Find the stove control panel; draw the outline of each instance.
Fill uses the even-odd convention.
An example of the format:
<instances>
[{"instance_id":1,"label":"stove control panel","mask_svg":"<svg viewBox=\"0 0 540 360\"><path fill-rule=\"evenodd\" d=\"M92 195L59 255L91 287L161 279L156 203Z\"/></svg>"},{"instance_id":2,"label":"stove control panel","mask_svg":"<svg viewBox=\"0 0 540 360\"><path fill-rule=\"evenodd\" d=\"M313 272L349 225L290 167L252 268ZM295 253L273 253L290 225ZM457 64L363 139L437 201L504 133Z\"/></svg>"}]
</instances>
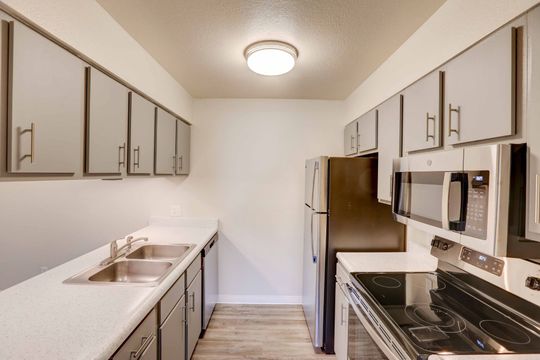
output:
<instances>
[{"instance_id":1,"label":"stove control panel","mask_svg":"<svg viewBox=\"0 0 540 360\"><path fill-rule=\"evenodd\" d=\"M466 247L463 247L460 255L460 259L465 262L498 276L501 276L504 266L504 261L499 259L479 252Z\"/></svg>"}]
</instances>

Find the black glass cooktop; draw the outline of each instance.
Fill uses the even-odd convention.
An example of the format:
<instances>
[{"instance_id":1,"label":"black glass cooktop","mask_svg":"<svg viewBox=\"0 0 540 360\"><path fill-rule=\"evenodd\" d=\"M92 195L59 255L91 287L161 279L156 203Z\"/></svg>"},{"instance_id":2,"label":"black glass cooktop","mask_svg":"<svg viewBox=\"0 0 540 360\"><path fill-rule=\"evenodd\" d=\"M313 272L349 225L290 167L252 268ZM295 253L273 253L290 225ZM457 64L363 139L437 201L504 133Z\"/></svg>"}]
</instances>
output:
<instances>
[{"instance_id":1,"label":"black glass cooktop","mask_svg":"<svg viewBox=\"0 0 540 360\"><path fill-rule=\"evenodd\" d=\"M433 272L431 273L359 273L353 274L358 284L368 293L377 305L375 310L395 326L397 335L412 345L419 354L440 353L470 354L487 353L540 353L540 334L520 317L507 312L503 308L491 303L488 299L468 291L457 285L451 276L441 273Z\"/></svg>"}]
</instances>

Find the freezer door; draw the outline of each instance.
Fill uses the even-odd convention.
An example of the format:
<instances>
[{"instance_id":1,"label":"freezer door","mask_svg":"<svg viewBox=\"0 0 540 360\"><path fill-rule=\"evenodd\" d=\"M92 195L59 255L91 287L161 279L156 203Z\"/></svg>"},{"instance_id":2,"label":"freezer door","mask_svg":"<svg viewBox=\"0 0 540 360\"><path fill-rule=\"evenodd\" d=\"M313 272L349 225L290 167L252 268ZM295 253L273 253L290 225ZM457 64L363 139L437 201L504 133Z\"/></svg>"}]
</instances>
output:
<instances>
[{"instance_id":1,"label":"freezer door","mask_svg":"<svg viewBox=\"0 0 540 360\"><path fill-rule=\"evenodd\" d=\"M318 158L307 160L305 167L305 204L317 212L327 212L327 169L328 157L318 157Z\"/></svg>"},{"instance_id":2,"label":"freezer door","mask_svg":"<svg viewBox=\"0 0 540 360\"><path fill-rule=\"evenodd\" d=\"M326 214L320 214L315 212L306 206L304 210L305 216L303 268L303 309L313 345L319 348L323 346L323 328L324 292L326 244Z\"/></svg>"}]
</instances>

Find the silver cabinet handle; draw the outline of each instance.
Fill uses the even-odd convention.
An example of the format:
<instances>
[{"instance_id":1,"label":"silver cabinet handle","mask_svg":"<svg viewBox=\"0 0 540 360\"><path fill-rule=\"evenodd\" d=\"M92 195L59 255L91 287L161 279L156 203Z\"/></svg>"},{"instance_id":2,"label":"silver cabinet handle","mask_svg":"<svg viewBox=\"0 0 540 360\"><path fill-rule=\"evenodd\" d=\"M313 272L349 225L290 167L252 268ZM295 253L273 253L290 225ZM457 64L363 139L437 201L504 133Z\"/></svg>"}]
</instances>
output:
<instances>
[{"instance_id":1,"label":"silver cabinet handle","mask_svg":"<svg viewBox=\"0 0 540 360\"><path fill-rule=\"evenodd\" d=\"M139 358L146 349L150 343L151 343L155 336L151 335L146 337L142 337L141 341L141 345L136 351L132 351L130 354L130 360L135 360L139 359Z\"/></svg>"},{"instance_id":2,"label":"silver cabinet handle","mask_svg":"<svg viewBox=\"0 0 540 360\"><path fill-rule=\"evenodd\" d=\"M137 146L134 150L134 164L133 162L134 167L139 168L140 164L140 146Z\"/></svg>"},{"instance_id":3,"label":"silver cabinet handle","mask_svg":"<svg viewBox=\"0 0 540 360\"><path fill-rule=\"evenodd\" d=\"M186 324L187 324L186 309L187 309L186 306L182 306L184 307L181 307L182 311L182 318L181 323Z\"/></svg>"},{"instance_id":4,"label":"silver cabinet handle","mask_svg":"<svg viewBox=\"0 0 540 360\"><path fill-rule=\"evenodd\" d=\"M21 136L27 133L30 133L30 153L19 156L19 163L28 158L30 159L30 163L34 163L35 147L35 133L36 129L35 124L33 121L30 128L22 129L20 128L22 127L17 127L17 133L19 144L19 155L20 153L20 142Z\"/></svg>"},{"instance_id":5,"label":"silver cabinet handle","mask_svg":"<svg viewBox=\"0 0 540 360\"><path fill-rule=\"evenodd\" d=\"M174 174L176 170L176 155L173 155L172 157L173 163L172 167L173 173Z\"/></svg>"},{"instance_id":6,"label":"silver cabinet handle","mask_svg":"<svg viewBox=\"0 0 540 360\"><path fill-rule=\"evenodd\" d=\"M460 105L456 108L452 108L451 102L450 104L449 102L448 122L448 137L449 137L453 134L451 133L456 133L459 140L460 124ZM456 112L457 114L458 125L457 129L453 129L452 126L452 112Z\"/></svg>"},{"instance_id":7,"label":"silver cabinet handle","mask_svg":"<svg viewBox=\"0 0 540 360\"><path fill-rule=\"evenodd\" d=\"M340 324L342 327L345 323L344 314L345 307L342 303L340 306L341 310L340 313L341 319Z\"/></svg>"},{"instance_id":8,"label":"silver cabinet handle","mask_svg":"<svg viewBox=\"0 0 540 360\"><path fill-rule=\"evenodd\" d=\"M430 137L433 141L434 144L435 142L435 122L436 118L435 115L431 116L430 117L428 111L426 114L426 142L429 141ZM432 120L433 122L433 135L429 134L429 121Z\"/></svg>"},{"instance_id":9,"label":"silver cabinet handle","mask_svg":"<svg viewBox=\"0 0 540 360\"><path fill-rule=\"evenodd\" d=\"M354 144L354 135L351 135L351 150L354 150L355 149Z\"/></svg>"},{"instance_id":10,"label":"silver cabinet handle","mask_svg":"<svg viewBox=\"0 0 540 360\"><path fill-rule=\"evenodd\" d=\"M181 155L178 157L179 163L179 170L183 170L183 155Z\"/></svg>"},{"instance_id":11,"label":"silver cabinet handle","mask_svg":"<svg viewBox=\"0 0 540 360\"><path fill-rule=\"evenodd\" d=\"M191 311L194 312L195 312L195 294L194 292L188 295L192 298L192 306L190 308Z\"/></svg>"},{"instance_id":12,"label":"silver cabinet handle","mask_svg":"<svg viewBox=\"0 0 540 360\"><path fill-rule=\"evenodd\" d=\"M126 148L126 144L124 141L123 145L119 146L118 147L118 163L119 167L121 166L125 167Z\"/></svg>"},{"instance_id":13,"label":"silver cabinet handle","mask_svg":"<svg viewBox=\"0 0 540 360\"><path fill-rule=\"evenodd\" d=\"M534 221L538 224L540 224L540 175L536 173L536 192L534 195Z\"/></svg>"}]
</instances>

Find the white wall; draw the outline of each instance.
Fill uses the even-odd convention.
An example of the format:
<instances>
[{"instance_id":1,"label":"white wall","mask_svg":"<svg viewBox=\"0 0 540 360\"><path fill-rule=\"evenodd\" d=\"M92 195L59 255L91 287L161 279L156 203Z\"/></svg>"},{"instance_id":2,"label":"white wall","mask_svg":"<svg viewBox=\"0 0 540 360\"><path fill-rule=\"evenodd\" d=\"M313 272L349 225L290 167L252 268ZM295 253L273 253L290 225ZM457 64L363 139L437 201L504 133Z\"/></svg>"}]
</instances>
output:
<instances>
[{"instance_id":1,"label":"white wall","mask_svg":"<svg viewBox=\"0 0 540 360\"><path fill-rule=\"evenodd\" d=\"M29 19L49 32L106 68L187 120L192 122L192 98L178 82L148 53L94 0L0 0L5 4Z\"/></svg>"},{"instance_id":2,"label":"white wall","mask_svg":"<svg viewBox=\"0 0 540 360\"><path fill-rule=\"evenodd\" d=\"M493 31L540 2L539 0L448 0L392 55L355 90L346 100L346 109L344 124L348 123L431 71Z\"/></svg>"},{"instance_id":3,"label":"white wall","mask_svg":"<svg viewBox=\"0 0 540 360\"><path fill-rule=\"evenodd\" d=\"M210 215L219 217L221 228L219 277L221 302L252 302L299 303L301 293L303 228L304 161L308 158L321 155L342 154L342 128L341 123L343 103L335 101L281 100L195 100L194 105L194 117L197 125L193 127L192 172L181 188L184 211L190 215L201 216Z\"/></svg>"}]
</instances>

